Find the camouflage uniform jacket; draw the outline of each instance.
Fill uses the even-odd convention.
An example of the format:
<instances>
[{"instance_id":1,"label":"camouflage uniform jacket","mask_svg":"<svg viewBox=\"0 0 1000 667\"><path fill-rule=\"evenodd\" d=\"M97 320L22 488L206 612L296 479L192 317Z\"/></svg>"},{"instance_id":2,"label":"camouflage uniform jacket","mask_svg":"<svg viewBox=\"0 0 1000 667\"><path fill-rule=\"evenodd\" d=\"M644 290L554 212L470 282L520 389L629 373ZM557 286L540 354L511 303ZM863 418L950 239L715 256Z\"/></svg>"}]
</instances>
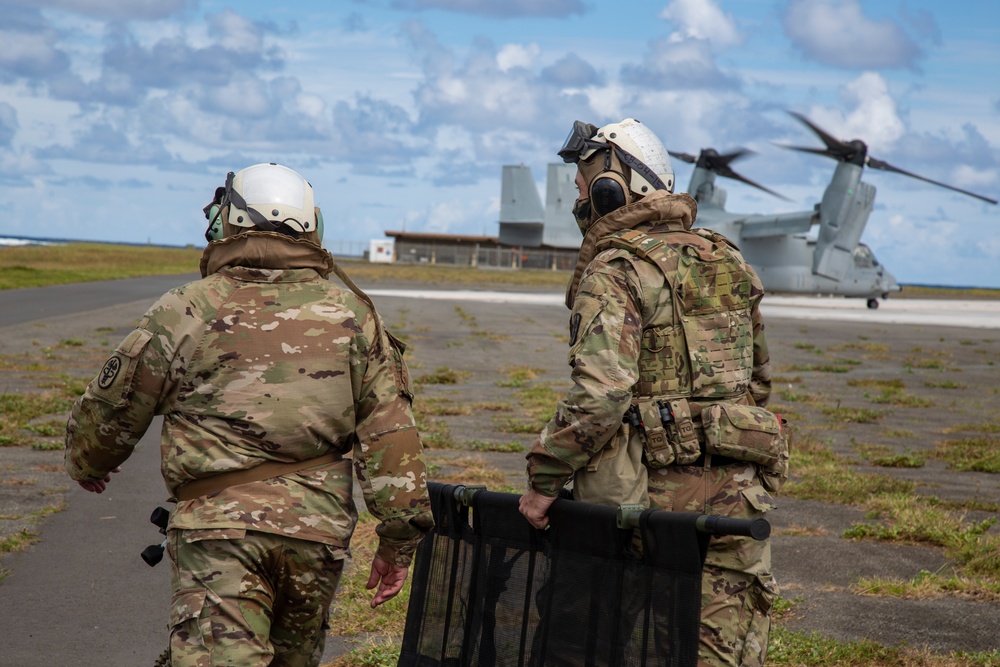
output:
<instances>
[{"instance_id":1,"label":"camouflage uniform jacket","mask_svg":"<svg viewBox=\"0 0 1000 667\"><path fill-rule=\"evenodd\" d=\"M627 249L612 248L599 251L583 272L571 310L569 359L573 385L527 456L530 485L541 494L553 496L618 434L617 440L629 440L623 417L635 398L649 391L642 387L639 365L645 332L679 325L672 293L662 271L650 261ZM617 230L635 229L656 240L672 234L706 234L701 230L690 231L698 205L687 195L653 194L609 214L599 223ZM755 273L734 247L725 244L736 260L749 273L751 285L750 304L751 349L746 363L752 366L748 390L758 405L765 405L770 395L770 364L759 303L764 291ZM607 218L617 218L612 225L606 225Z\"/></svg>"},{"instance_id":2,"label":"camouflage uniform jacket","mask_svg":"<svg viewBox=\"0 0 1000 667\"><path fill-rule=\"evenodd\" d=\"M400 348L368 304L325 279L333 267L332 256L314 244L271 233L255 232L210 243L202 258L202 279L168 292L151 307L75 403L67 428L66 468L77 481L98 480L127 459L156 414L164 416L161 444L161 471L172 498L183 483L272 461L295 462L338 451L347 458L334 464L230 488L178 504L171 517L171 529L223 531L217 536L239 535L239 530L252 530L328 544L346 550L357 519L352 494L351 457L369 510L381 521L379 557L401 565L408 564L418 539L432 526L422 452L411 411L412 395Z\"/></svg>"}]
</instances>

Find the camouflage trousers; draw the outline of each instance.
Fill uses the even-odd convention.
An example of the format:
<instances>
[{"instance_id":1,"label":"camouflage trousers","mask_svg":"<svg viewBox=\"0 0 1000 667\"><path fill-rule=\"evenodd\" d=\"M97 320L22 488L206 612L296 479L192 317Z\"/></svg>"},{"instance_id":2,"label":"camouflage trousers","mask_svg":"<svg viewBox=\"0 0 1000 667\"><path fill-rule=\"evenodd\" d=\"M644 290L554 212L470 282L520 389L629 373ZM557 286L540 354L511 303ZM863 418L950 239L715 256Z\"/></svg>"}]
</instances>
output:
<instances>
[{"instance_id":1,"label":"camouflage trousers","mask_svg":"<svg viewBox=\"0 0 1000 667\"><path fill-rule=\"evenodd\" d=\"M748 537L728 536L711 539L703 572L701 631L699 641L699 667L760 667L765 663L770 627L770 612L778 591L771 571L770 540L758 542ZM759 518L775 506L770 496L762 487L755 466L739 463L717 467L674 466L649 470L649 500L652 507L668 510L700 513L744 519Z\"/></svg>"},{"instance_id":2,"label":"camouflage trousers","mask_svg":"<svg viewBox=\"0 0 1000 667\"><path fill-rule=\"evenodd\" d=\"M168 537L168 550L172 563L172 592L170 642L170 666L175 667L205 667L228 666L251 667L314 667L319 664L325 643L329 606L338 585L344 562L344 550L323 544L252 531L216 530L170 530Z\"/></svg>"}]
</instances>

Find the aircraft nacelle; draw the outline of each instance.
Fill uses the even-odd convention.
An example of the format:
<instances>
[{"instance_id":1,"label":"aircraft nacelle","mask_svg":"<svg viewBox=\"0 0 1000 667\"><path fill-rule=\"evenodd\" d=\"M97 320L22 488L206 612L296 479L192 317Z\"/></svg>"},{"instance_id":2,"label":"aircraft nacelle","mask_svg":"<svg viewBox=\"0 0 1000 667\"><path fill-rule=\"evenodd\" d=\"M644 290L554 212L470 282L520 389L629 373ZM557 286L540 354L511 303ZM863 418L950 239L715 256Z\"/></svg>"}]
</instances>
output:
<instances>
[{"instance_id":1,"label":"aircraft nacelle","mask_svg":"<svg viewBox=\"0 0 1000 667\"><path fill-rule=\"evenodd\" d=\"M840 162L832 179L825 191L819 207L820 221L819 233L812 261L812 273L833 280L841 280L852 270L853 254L859 243L874 204L876 188L861 181L862 167L850 162Z\"/></svg>"}]
</instances>

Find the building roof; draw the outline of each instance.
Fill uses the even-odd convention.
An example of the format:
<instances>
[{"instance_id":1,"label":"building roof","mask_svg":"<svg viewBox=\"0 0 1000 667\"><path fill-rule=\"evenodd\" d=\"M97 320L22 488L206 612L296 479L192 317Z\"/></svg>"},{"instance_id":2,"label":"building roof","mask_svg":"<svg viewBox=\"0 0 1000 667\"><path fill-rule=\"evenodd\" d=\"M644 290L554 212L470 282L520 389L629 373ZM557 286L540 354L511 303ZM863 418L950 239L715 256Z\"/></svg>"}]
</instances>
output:
<instances>
[{"instance_id":1,"label":"building roof","mask_svg":"<svg viewBox=\"0 0 1000 667\"><path fill-rule=\"evenodd\" d=\"M402 241L444 242L453 243L469 243L498 244L498 237L492 236L428 233L411 232L401 231L385 231L386 236Z\"/></svg>"}]
</instances>

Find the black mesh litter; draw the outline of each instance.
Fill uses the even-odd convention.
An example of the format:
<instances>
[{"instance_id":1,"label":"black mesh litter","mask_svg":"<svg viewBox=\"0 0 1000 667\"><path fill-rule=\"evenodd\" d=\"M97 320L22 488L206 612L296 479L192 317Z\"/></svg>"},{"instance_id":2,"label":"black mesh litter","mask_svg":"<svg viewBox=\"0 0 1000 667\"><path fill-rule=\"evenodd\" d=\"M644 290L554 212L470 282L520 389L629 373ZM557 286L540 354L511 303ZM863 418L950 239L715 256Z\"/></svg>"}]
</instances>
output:
<instances>
[{"instance_id":1,"label":"black mesh litter","mask_svg":"<svg viewBox=\"0 0 1000 667\"><path fill-rule=\"evenodd\" d=\"M697 661L702 565L709 536L696 530L697 514L644 512L639 530L618 529L615 509L560 499L550 508L551 530L535 531L518 512L518 496L482 491L473 496L471 511L456 499L456 487L431 483L429 487L437 526L418 548L399 667L447 666L492 667L633 667L693 667Z\"/></svg>"}]
</instances>

